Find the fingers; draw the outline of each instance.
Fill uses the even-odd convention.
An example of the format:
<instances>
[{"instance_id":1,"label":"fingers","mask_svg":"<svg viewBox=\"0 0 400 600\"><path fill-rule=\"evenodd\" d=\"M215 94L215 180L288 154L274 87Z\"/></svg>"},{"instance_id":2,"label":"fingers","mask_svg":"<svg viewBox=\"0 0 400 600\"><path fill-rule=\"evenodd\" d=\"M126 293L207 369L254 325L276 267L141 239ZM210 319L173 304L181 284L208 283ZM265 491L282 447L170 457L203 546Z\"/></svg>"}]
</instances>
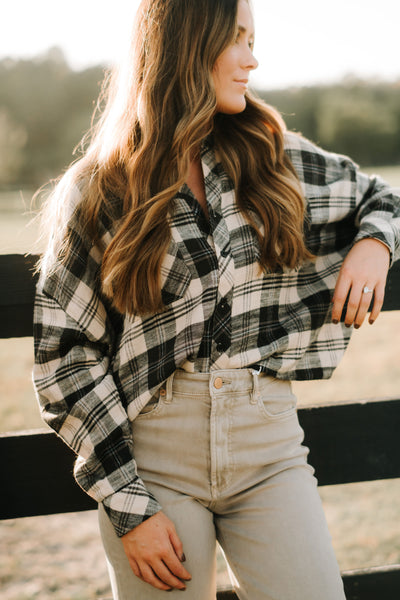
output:
<instances>
[{"instance_id":1,"label":"fingers","mask_svg":"<svg viewBox=\"0 0 400 600\"><path fill-rule=\"evenodd\" d=\"M181 562L185 562L185 557L183 551L183 546L179 537L176 532L175 528L171 528L170 533L170 541L174 550L176 555Z\"/></svg>"},{"instance_id":2,"label":"fingers","mask_svg":"<svg viewBox=\"0 0 400 600\"><path fill-rule=\"evenodd\" d=\"M332 312L332 322L337 323L341 320L344 306L346 299L348 299L346 311L344 318L344 322L347 327L354 325L354 329L358 329L363 323L370 308L371 310L369 321L371 325L376 321L382 309L384 298L384 284L377 284L374 290L370 285L361 286L356 284L350 289L345 297L340 293L334 296L333 302L334 304ZM368 287L368 292L362 291Z\"/></svg>"},{"instance_id":3,"label":"fingers","mask_svg":"<svg viewBox=\"0 0 400 600\"><path fill-rule=\"evenodd\" d=\"M373 291L363 292L364 289L372 290L373 289L365 285L361 290L356 292L355 295L356 300L352 303L351 310L350 314L346 314L345 321L346 326L351 326L352 323L357 330L363 323L370 306L372 298ZM358 300L358 307L354 314L354 307L357 303ZM357 300L357 295L360 298Z\"/></svg>"},{"instance_id":4,"label":"fingers","mask_svg":"<svg viewBox=\"0 0 400 600\"><path fill-rule=\"evenodd\" d=\"M165 556L164 561L165 565L174 576L180 580L191 580L191 575L185 568L182 563L181 559L176 556L175 552L171 553L171 552Z\"/></svg>"},{"instance_id":5,"label":"fingers","mask_svg":"<svg viewBox=\"0 0 400 600\"><path fill-rule=\"evenodd\" d=\"M350 327L353 325L356 330L362 325L373 300L373 306L369 320L371 325L379 315L381 309L383 304L384 290L384 286L377 286L374 291L371 286L367 285L354 284L347 292L339 291L334 297L333 301L332 322L337 323L341 320L346 298L347 304L344 320L346 327ZM362 291L368 287L368 292Z\"/></svg>"},{"instance_id":6,"label":"fingers","mask_svg":"<svg viewBox=\"0 0 400 600\"><path fill-rule=\"evenodd\" d=\"M168 591L173 589L173 587L167 584L157 577L157 576L150 566L144 563L143 566L139 573L138 577L155 588L164 591Z\"/></svg>"},{"instance_id":7,"label":"fingers","mask_svg":"<svg viewBox=\"0 0 400 600\"><path fill-rule=\"evenodd\" d=\"M135 575L140 578L141 577L141 573L138 565L136 561L131 557L129 557L129 562L132 569Z\"/></svg>"},{"instance_id":8,"label":"fingers","mask_svg":"<svg viewBox=\"0 0 400 600\"><path fill-rule=\"evenodd\" d=\"M355 328L358 329L363 323L369 309L373 295L373 291L369 292L362 291L367 287L369 291L373 289L365 285L360 292L361 296L357 310L353 322L351 319L352 315L349 316L349 319L346 314L345 324L349 326L353 323Z\"/></svg>"},{"instance_id":9,"label":"fingers","mask_svg":"<svg viewBox=\"0 0 400 600\"><path fill-rule=\"evenodd\" d=\"M340 322L343 310L349 291L351 287L351 280L347 276L340 273L335 289L334 296L332 300L333 304L332 313L332 322L336 324Z\"/></svg>"},{"instance_id":10,"label":"fingers","mask_svg":"<svg viewBox=\"0 0 400 600\"><path fill-rule=\"evenodd\" d=\"M171 590L174 586L168 584L156 575L154 571L149 565L144 562L142 563L142 567L140 568L137 562L131 557L129 557L130 567L131 565L132 570L137 577L148 583L161 590L167 591Z\"/></svg>"},{"instance_id":11,"label":"fingers","mask_svg":"<svg viewBox=\"0 0 400 600\"><path fill-rule=\"evenodd\" d=\"M178 577L174 576L170 570L163 562L158 560L153 562L153 564L143 562L140 567L140 578L147 583L158 589L163 590L175 589L182 590L186 590L186 585Z\"/></svg>"},{"instance_id":12,"label":"fingers","mask_svg":"<svg viewBox=\"0 0 400 600\"><path fill-rule=\"evenodd\" d=\"M353 324L355 328L359 328L363 323L371 302L372 297L373 289L367 286L356 285L351 288L345 319L345 324L348 328ZM372 291L364 292L365 287Z\"/></svg>"},{"instance_id":13,"label":"fingers","mask_svg":"<svg viewBox=\"0 0 400 600\"><path fill-rule=\"evenodd\" d=\"M161 590L174 589L182 590L186 589L185 580L191 580L190 575L176 556L172 548L157 556L152 555L148 557L144 555L142 560L138 561L137 566L137 572L132 566L134 573L144 581Z\"/></svg>"},{"instance_id":14,"label":"fingers","mask_svg":"<svg viewBox=\"0 0 400 600\"><path fill-rule=\"evenodd\" d=\"M383 304L386 279L389 266L390 253L387 247L377 240L367 238L357 242L348 253L342 265L335 288L332 311L332 323L339 323L345 309L344 322L347 327L353 325L357 329L362 325L372 302L372 307L369 322L373 323L379 315ZM347 300L346 310L344 307Z\"/></svg>"},{"instance_id":15,"label":"fingers","mask_svg":"<svg viewBox=\"0 0 400 600\"><path fill-rule=\"evenodd\" d=\"M121 538L132 569L136 576L160 590L166 590L177 589L182 590L186 589L185 580L191 580L191 575L180 562L184 559L182 544L175 530L173 523L160 511L126 534Z\"/></svg>"},{"instance_id":16,"label":"fingers","mask_svg":"<svg viewBox=\"0 0 400 600\"><path fill-rule=\"evenodd\" d=\"M369 323L372 325L379 315L383 305L385 292L385 284L379 284L375 287L374 294L374 302L372 310L369 319Z\"/></svg>"}]
</instances>

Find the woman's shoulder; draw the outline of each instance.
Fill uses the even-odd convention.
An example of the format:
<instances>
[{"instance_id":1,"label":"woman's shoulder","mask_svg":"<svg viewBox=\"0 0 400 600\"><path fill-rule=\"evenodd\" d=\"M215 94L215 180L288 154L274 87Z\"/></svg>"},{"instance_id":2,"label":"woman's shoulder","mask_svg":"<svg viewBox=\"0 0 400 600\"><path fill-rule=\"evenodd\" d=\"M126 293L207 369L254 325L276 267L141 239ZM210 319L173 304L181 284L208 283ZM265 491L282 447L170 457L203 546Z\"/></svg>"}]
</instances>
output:
<instances>
[{"instance_id":1,"label":"woman's shoulder","mask_svg":"<svg viewBox=\"0 0 400 600\"><path fill-rule=\"evenodd\" d=\"M104 251L112 239L118 221L121 217L123 201L115 196L108 196L106 205L92 203L88 196L90 183L87 179L76 177L72 170L64 175L57 185L47 203L43 219L43 224L48 223L48 231L44 233L48 239L41 266L41 280L49 274L72 273L77 277L83 277L89 266L92 273L98 271L101 264ZM95 230L88 225L91 216L95 216Z\"/></svg>"},{"instance_id":2,"label":"woman's shoulder","mask_svg":"<svg viewBox=\"0 0 400 600\"><path fill-rule=\"evenodd\" d=\"M319 185L325 185L330 182L340 179L354 179L354 172L358 170L358 165L347 156L336 153L322 148L317 144L298 133L287 130L284 134L284 150L289 157L301 181L308 183L313 183Z\"/></svg>"},{"instance_id":3,"label":"woman's shoulder","mask_svg":"<svg viewBox=\"0 0 400 600\"><path fill-rule=\"evenodd\" d=\"M302 153L304 160L306 160L315 157L321 157L327 161L332 160L350 160L347 156L341 155L329 150L324 149L317 143L305 137L300 133L288 130L284 131L284 150L291 154Z\"/></svg>"}]
</instances>

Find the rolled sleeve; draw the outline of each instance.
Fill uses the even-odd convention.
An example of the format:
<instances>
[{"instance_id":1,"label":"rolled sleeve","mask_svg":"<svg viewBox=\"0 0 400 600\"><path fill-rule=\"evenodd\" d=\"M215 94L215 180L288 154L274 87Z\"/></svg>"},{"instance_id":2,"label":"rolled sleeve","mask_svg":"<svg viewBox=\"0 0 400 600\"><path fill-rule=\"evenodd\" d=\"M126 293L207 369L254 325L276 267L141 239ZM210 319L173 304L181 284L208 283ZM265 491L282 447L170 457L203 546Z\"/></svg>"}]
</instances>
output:
<instances>
[{"instance_id":1,"label":"rolled sleeve","mask_svg":"<svg viewBox=\"0 0 400 600\"><path fill-rule=\"evenodd\" d=\"M64 265L46 279L42 277L37 289L34 314L35 361L33 373L34 384L43 419L78 456L73 470L76 481L88 495L98 502L102 502L118 534L122 535L160 509L156 500L151 496L138 476L134 457L131 427L124 404L114 380L111 367L114 350L115 334L100 295L96 290L94 274L75 273Z\"/></svg>"},{"instance_id":2,"label":"rolled sleeve","mask_svg":"<svg viewBox=\"0 0 400 600\"><path fill-rule=\"evenodd\" d=\"M103 500L103 506L111 521L118 536L120 537L134 528L145 520L158 512L162 508L157 501L146 489L142 481L138 477L132 482L122 489Z\"/></svg>"},{"instance_id":3,"label":"rolled sleeve","mask_svg":"<svg viewBox=\"0 0 400 600\"><path fill-rule=\"evenodd\" d=\"M360 173L358 179L359 208L356 221L358 228L358 232L355 238L354 242L367 238L373 238L378 240L387 246L390 252L391 264L395 261L400 259L400 195L392 189L379 177L368 177L367 175Z\"/></svg>"}]
</instances>

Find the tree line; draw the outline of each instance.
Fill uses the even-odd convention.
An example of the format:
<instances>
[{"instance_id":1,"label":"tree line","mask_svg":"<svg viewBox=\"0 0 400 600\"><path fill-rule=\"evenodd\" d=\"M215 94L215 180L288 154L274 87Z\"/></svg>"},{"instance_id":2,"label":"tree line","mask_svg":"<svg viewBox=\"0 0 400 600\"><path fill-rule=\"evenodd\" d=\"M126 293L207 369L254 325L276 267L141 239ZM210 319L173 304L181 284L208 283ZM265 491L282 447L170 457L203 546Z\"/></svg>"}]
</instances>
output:
<instances>
[{"instance_id":1,"label":"tree line","mask_svg":"<svg viewBox=\"0 0 400 600\"><path fill-rule=\"evenodd\" d=\"M59 48L52 48L46 55L30 60L3 59L0 63L0 189L8 189L26 187L35 188L61 173L74 158L72 152L90 126L91 118L104 75L104 68L100 65L81 71L72 71ZM349 155L363 166L400 164L400 80L396 83L365 81L349 78L337 84L258 92L269 104L276 107L283 115L289 129L296 130L327 149Z\"/></svg>"}]
</instances>

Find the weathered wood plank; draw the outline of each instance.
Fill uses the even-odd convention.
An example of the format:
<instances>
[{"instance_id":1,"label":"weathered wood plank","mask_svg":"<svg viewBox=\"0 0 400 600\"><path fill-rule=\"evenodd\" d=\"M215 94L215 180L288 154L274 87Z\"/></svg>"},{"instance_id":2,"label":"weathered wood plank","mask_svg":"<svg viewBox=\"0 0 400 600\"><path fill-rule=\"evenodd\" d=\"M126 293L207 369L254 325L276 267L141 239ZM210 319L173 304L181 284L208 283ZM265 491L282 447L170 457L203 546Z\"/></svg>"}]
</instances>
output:
<instances>
[{"instance_id":1,"label":"weathered wood plank","mask_svg":"<svg viewBox=\"0 0 400 600\"><path fill-rule=\"evenodd\" d=\"M239 600L238 597L234 591L230 589L225 589L221 590L218 590L217 595L217 600Z\"/></svg>"},{"instance_id":2,"label":"weathered wood plank","mask_svg":"<svg viewBox=\"0 0 400 600\"><path fill-rule=\"evenodd\" d=\"M400 597L400 565L392 565L388 566L344 572L342 574L345 592L347 600L398 600ZM217 596L217 600L239 600L234 591L229 589L219 590Z\"/></svg>"},{"instance_id":3,"label":"weathered wood plank","mask_svg":"<svg viewBox=\"0 0 400 600\"><path fill-rule=\"evenodd\" d=\"M400 477L399 433L400 429L400 399L382 401L354 402L307 408L299 411L299 420L305 432L305 445L310 448L309 462L314 466L320 485L387 479Z\"/></svg>"},{"instance_id":4,"label":"weathered wood plank","mask_svg":"<svg viewBox=\"0 0 400 600\"><path fill-rule=\"evenodd\" d=\"M2 493L0 497L0 519L5 519L94 509L98 506L80 489L73 478L72 471L75 458L71 450L59 439L51 431L37 431L8 435L3 433L0 437L0 481L2 481Z\"/></svg>"},{"instance_id":5,"label":"weathered wood plank","mask_svg":"<svg viewBox=\"0 0 400 600\"><path fill-rule=\"evenodd\" d=\"M400 261L396 261L393 265L389 272L385 292L385 298L383 306L383 310L400 310Z\"/></svg>"},{"instance_id":6,"label":"weathered wood plank","mask_svg":"<svg viewBox=\"0 0 400 600\"><path fill-rule=\"evenodd\" d=\"M33 273L34 267L38 257L33 255L0 255L0 338L23 337L32 335L33 308L35 288L35 282L37 278Z\"/></svg>"},{"instance_id":7,"label":"weathered wood plank","mask_svg":"<svg viewBox=\"0 0 400 600\"><path fill-rule=\"evenodd\" d=\"M399 564L352 571L342 573L345 591L347 600L398 600L400 597L400 566Z\"/></svg>"},{"instance_id":8,"label":"weathered wood plank","mask_svg":"<svg viewBox=\"0 0 400 600\"><path fill-rule=\"evenodd\" d=\"M310 463L314 466L320 485L376 480L400 477L399 443L400 419L400 400L352 403L308 408L299 410L299 419L305 431L305 443L310 449ZM74 455L56 435L50 431L0 435L0 478L4 490L0 497L0 519L84 510L95 508L94 504L74 482L72 475Z\"/></svg>"}]
</instances>

